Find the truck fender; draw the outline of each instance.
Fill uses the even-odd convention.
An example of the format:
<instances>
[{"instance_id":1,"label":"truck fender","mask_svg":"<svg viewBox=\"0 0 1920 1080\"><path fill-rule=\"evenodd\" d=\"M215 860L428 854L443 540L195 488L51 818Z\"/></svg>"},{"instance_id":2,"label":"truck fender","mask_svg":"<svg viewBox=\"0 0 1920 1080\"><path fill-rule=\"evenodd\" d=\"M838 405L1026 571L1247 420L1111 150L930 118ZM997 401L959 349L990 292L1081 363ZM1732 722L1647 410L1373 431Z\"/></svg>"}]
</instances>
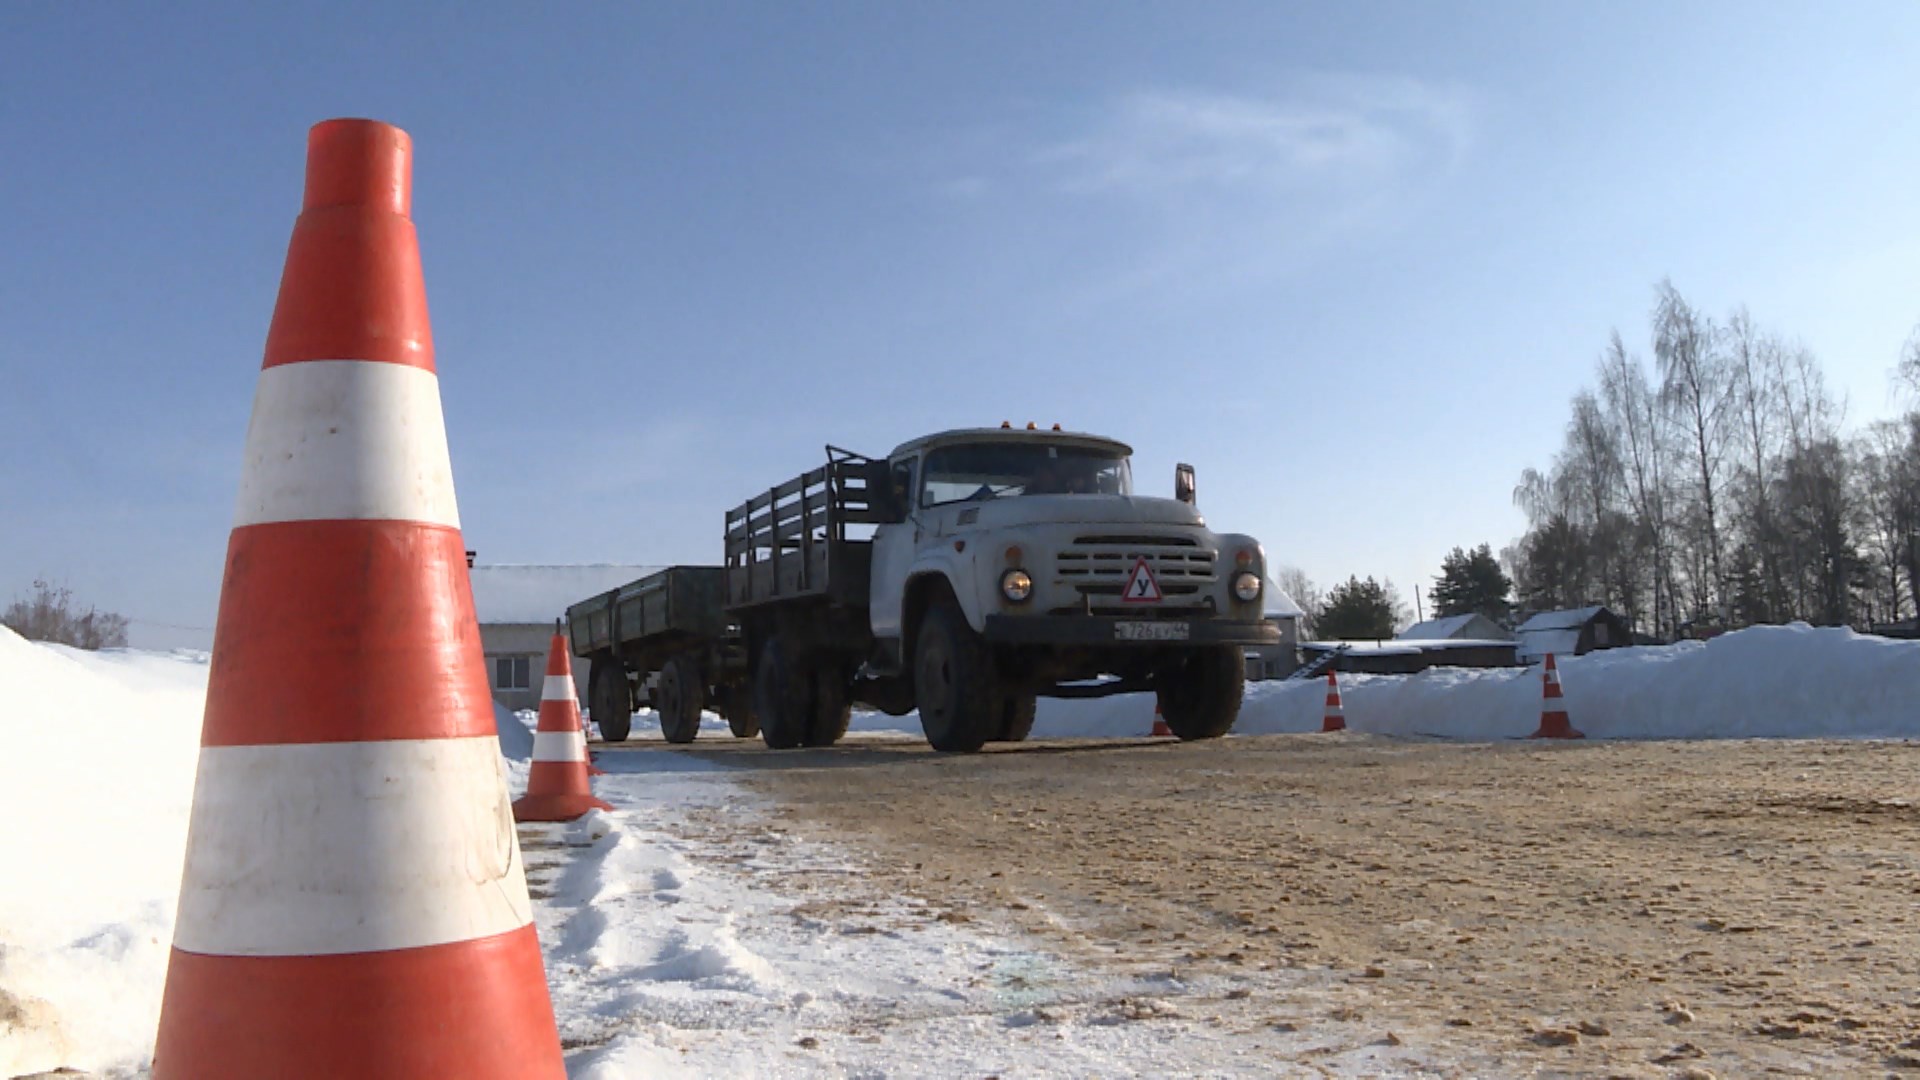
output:
<instances>
[{"instance_id":1,"label":"truck fender","mask_svg":"<svg viewBox=\"0 0 1920 1080\"><path fill-rule=\"evenodd\" d=\"M936 600L944 597L956 603L970 626L977 632L984 629L984 616L972 591L959 588L955 582L966 579L964 572L958 572L953 559L936 557L919 561L909 573L905 588L902 617L902 665L907 670L911 670L919 625L926 611Z\"/></svg>"}]
</instances>

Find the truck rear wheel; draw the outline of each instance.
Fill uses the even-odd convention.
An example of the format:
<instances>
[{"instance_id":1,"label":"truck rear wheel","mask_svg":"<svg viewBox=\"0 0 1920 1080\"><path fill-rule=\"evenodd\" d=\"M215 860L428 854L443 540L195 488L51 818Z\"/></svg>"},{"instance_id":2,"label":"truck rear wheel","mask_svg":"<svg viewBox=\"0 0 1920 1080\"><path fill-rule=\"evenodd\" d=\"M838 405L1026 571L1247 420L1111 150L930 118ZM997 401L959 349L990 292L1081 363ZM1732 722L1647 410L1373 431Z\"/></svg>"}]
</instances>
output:
<instances>
[{"instance_id":1,"label":"truck rear wheel","mask_svg":"<svg viewBox=\"0 0 1920 1080\"><path fill-rule=\"evenodd\" d=\"M1237 720L1245 689L1246 670L1244 650L1238 645L1221 645L1193 649L1162 669L1156 677L1156 693L1162 717L1171 731L1182 740L1217 738L1226 734Z\"/></svg>"},{"instance_id":2,"label":"truck rear wheel","mask_svg":"<svg viewBox=\"0 0 1920 1080\"><path fill-rule=\"evenodd\" d=\"M760 724L754 708L752 687L750 683L734 683L725 688L724 695L726 718L732 734L737 738L748 739L756 737L760 734Z\"/></svg>"},{"instance_id":3,"label":"truck rear wheel","mask_svg":"<svg viewBox=\"0 0 1920 1080\"><path fill-rule=\"evenodd\" d=\"M1000 732L1000 698L993 685L992 659L985 645L970 628L958 608L950 602L935 604L926 614L919 630L914 663L915 693L924 732L932 748L945 752L977 752L989 738Z\"/></svg>"},{"instance_id":4,"label":"truck rear wheel","mask_svg":"<svg viewBox=\"0 0 1920 1080\"><path fill-rule=\"evenodd\" d=\"M1036 717L1037 699L1033 694L1007 694L1001 698L1000 725L997 740L1007 742L1022 742L1030 735Z\"/></svg>"},{"instance_id":5,"label":"truck rear wheel","mask_svg":"<svg viewBox=\"0 0 1920 1080\"><path fill-rule=\"evenodd\" d=\"M754 709L760 719L760 735L769 749L790 749L801 745L808 729L808 710L810 695L804 673L795 662L790 647L781 635L776 634L767 640L755 664L753 683Z\"/></svg>"},{"instance_id":6,"label":"truck rear wheel","mask_svg":"<svg viewBox=\"0 0 1920 1080\"><path fill-rule=\"evenodd\" d=\"M682 744L691 743L698 736L704 695L704 686L697 661L690 657L682 655L670 658L663 667L654 694L655 703L664 737L669 743Z\"/></svg>"},{"instance_id":7,"label":"truck rear wheel","mask_svg":"<svg viewBox=\"0 0 1920 1080\"><path fill-rule=\"evenodd\" d=\"M592 719L605 742L623 742L630 734L632 710L632 697L624 663L617 659L594 659L590 665L589 705Z\"/></svg>"},{"instance_id":8,"label":"truck rear wheel","mask_svg":"<svg viewBox=\"0 0 1920 1080\"><path fill-rule=\"evenodd\" d=\"M803 744L810 747L828 747L834 745L846 734L850 721L851 705L849 696L850 680L842 670L833 665L824 665L811 669L808 680L813 690L809 712L809 724Z\"/></svg>"}]
</instances>

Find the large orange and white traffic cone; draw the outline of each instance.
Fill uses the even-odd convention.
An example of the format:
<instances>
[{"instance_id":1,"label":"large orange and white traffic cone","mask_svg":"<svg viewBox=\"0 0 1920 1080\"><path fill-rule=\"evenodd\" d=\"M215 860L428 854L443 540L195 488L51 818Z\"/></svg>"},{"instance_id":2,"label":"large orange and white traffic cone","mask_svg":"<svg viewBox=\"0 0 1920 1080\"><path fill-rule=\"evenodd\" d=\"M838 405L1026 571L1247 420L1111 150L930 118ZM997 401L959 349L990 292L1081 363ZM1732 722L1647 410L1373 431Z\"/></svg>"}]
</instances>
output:
<instances>
[{"instance_id":1,"label":"large orange and white traffic cone","mask_svg":"<svg viewBox=\"0 0 1920 1080\"><path fill-rule=\"evenodd\" d=\"M1573 728L1564 704L1562 687L1554 655L1546 654L1543 672L1543 710L1539 729L1529 738L1577 739L1584 738L1583 733Z\"/></svg>"},{"instance_id":2,"label":"large orange and white traffic cone","mask_svg":"<svg viewBox=\"0 0 1920 1080\"><path fill-rule=\"evenodd\" d=\"M1164 720L1160 706L1156 703L1153 723L1150 733L1150 737L1173 737L1174 733Z\"/></svg>"},{"instance_id":3,"label":"large orange and white traffic cone","mask_svg":"<svg viewBox=\"0 0 1920 1080\"><path fill-rule=\"evenodd\" d=\"M1322 733L1341 731L1346 729L1342 700L1336 674L1330 670L1327 675L1327 690Z\"/></svg>"},{"instance_id":4,"label":"large orange and white traffic cone","mask_svg":"<svg viewBox=\"0 0 1920 1080\"><path fill-rule=\"evenodd\" d=\"M309 131L304 207L294 227L254 403L221 593L183 877L152 1066L155 1080L242 1078L563 1077L562 1058L508 799L458 519L410 200L411 141L401 129L367 120L330 120Z\"/></svg>"},{"instance_id":5,"label":"large orange and white traffic cone","mask_svg":"<svg viewBox=\"0 0 1920 1080\"><path fill-rule=\"evenodd\" d=\"M551 642L533 748L526 795L512 803L515 821L571 821L594 809L611 809L610 805L591 795L586 738L576 699L565 638L556 632Z\"/></svg>"}]
</instances>

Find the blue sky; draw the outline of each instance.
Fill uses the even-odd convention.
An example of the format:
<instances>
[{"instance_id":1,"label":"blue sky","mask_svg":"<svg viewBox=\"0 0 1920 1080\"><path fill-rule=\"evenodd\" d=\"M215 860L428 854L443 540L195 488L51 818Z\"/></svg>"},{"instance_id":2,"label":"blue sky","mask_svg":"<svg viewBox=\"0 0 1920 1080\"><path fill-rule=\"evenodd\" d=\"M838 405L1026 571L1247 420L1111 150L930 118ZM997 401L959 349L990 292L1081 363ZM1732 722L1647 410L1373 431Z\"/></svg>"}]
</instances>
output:
<instances>
[{"instance_id":1,"label":"blue sky","mask_svg":"<svg viewBox=\"0 0 1920 1080\"><path fill-rule=\"evenodd\" d=\"M1892 412L1886 375L1920 313L1920 6L1888 5L975 4L577 5L546 14L494 5L53 5L0 5L0 600L44 574L136 619L136 644L208 639L258 359L300 190L306 127L331 115L373 116L408 128L416 142L415 200L466 539L487 562L715 562L723 508L816 462L826 441L876 454L926 430L1033 419L1129 440L1143 490L1169 489L1176 460L1199 466L1202 509L1325 584L1358 572L1426 586L1450 546L1508 542L1523 525L1509 498L1520 468L1544 463L1613 326L1644 353L1646 313L1662 276L1716 315L1738 304L1814 348L1856 423Z\"/></svg>"}]
</instances>

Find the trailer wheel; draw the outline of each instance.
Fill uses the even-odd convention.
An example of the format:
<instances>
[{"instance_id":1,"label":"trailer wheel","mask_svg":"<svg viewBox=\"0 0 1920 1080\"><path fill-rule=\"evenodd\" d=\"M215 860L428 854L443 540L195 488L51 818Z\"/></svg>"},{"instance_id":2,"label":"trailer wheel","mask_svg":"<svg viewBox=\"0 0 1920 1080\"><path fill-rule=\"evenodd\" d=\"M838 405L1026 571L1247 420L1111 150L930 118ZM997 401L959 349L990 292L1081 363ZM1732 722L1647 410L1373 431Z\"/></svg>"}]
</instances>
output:
<instances>
[{"instance_id":1,"label":"trailer wheel","mask_svg":"<svg viewBox=\"0 0 1920 1080\"><path fill-rule=\"evenodd\" d=\"M669 743L682 744L691 743L698 735L703 704L704 687L697 663L690 657L683 655L670 658L662 669L654 695L663 734Z\"/></svg>"},{"instance_id":2,"label":"trailer wheel","mask_svg":"<svg viewBox=\"0 0 1920 1080\"><path fill-rule=\"evenodd\" d=\"M1007 694L1001 698L1000 727L997 736L998 741L1013 742L1023 742L1030 734L1036 718L1037 698L1031 694Z\"/></svg>"},{"instance_id":3,"label":"trailer wheel","mask_svg":"<svg viewBox=\"0 0 1920 1080\"><path fill-rule=\"evenodd\" d=\"M1238 645L1221 645L1193 649L1162 669L1156 677L1156 694L1162 717L1171 731L1182 740L1217 738L1227 733L1236 721L1244 695L1246 675L1244 650Z\"/></svg>"},{"instance_id":4,"label":"trailer wheel","mask_svg":"<svg viewBox=\"0 0 1920 1080\"><path fill-rule=\"evenodd\" d=\"M762 740L771 749L789 749L800 746L807 732L809 697L807 681L782 635L776 633L766 641L755 664L753 687L754 709L760 720Z\"/></svg>"},{"instance_id":5,"label":"trailer wheel","mask_svg":"<svg viewBox=\"0 0 1920 1080\"><path fill-rule=\"evenodd\" d=\"M926 612L918 636L914 665L916 699L924 732L932 748L945 752L975 753L1000 727L1000 696L995 692L991 657L986 646L972 630L958 608L949 601L936 604Z\"/></svg>"},{"instance_id":6,"label":"trailer wheel","mask_svg":"<svg viewBox=\"0 0 1920 1080\"><path fill-rule=\"evenodd\" d=\"M592 718L605 742L623 742L630 734L632 710L632 698L624 663L616 658L596 659L590 662L589 702Z\"/></svg>"},{"instance_id":7,"label":"trailer wheel","mask_svg":"<svg viewBox=\"0 0 1920 1080\"><path fill-rule=\"evenodd\" d=\"M838 742L846 733L850 722L851 704L849 697L850 681L844 671L834 665L821 665L811 671L813 690L808 726L804 744L810 747L829 747Z\"/></svg>"},{"instance_id":8,"label":"trailer wheel","mask_svg":"<svg viewBox=\"0 0 1920 1080\"><path fill-rule=\"evenodd\" d=\"M750 683L735 683L724 690L725 711L730 730L735 737L745 739L757 737L760 733L760 723L754 710L752 688Z\"/></svg>"}]
</instances>

